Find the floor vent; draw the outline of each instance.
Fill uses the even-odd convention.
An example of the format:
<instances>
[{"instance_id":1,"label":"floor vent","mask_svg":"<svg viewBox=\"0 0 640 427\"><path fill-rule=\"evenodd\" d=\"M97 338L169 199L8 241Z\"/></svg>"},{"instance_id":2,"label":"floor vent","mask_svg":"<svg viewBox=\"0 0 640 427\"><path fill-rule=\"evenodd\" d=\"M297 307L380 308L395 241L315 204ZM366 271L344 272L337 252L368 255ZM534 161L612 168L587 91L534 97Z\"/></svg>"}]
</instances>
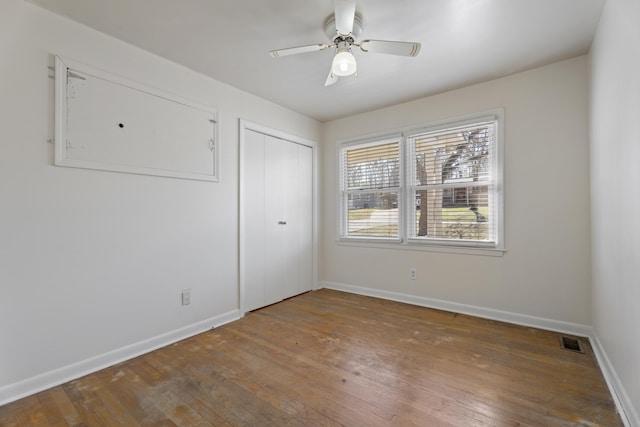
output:
<instances>
[{"instance_id":1,"label":"floor vent","mask_svg":"<svg viewBox=\"0 0 640 427\"><path fill-rule=\"evenodd\" d=\"M581 342L579 339L569 337L565 336L561 336L560 338L561 348L563 349L580 353L584 353L584 350L582 349Z\"/></svg>"}]
</instances>

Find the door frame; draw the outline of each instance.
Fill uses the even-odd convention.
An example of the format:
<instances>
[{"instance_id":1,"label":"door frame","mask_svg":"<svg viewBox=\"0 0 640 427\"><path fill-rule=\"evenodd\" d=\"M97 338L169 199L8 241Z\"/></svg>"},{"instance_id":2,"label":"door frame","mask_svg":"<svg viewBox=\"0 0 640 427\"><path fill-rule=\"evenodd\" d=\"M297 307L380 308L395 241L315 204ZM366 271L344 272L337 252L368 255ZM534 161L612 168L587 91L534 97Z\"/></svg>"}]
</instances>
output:
<instances>
[{"instance_id":1,"label":"door frame","mask_svg":"<svg viewBox=\"0 0 640 427\"><path fill-rule=\"evenodd\" d=\"M318 193L318 173L319 169L318 148L317 142L242 119L239 119L239 255L239 268L238 272L239 282L238 291L240 316L242 317L246 314L245 294L246 296L245 279L246 258L245 260L246 234L245 211L244 198L246 193L245 186L246 185L244 172L245 168L246 132L253 131L279 139L310 147L312 151L313 164L312 179L312 252L312 290L318 290L317 270L318 248L318 220L319 216Z\"/></svg>"}]
</instances>

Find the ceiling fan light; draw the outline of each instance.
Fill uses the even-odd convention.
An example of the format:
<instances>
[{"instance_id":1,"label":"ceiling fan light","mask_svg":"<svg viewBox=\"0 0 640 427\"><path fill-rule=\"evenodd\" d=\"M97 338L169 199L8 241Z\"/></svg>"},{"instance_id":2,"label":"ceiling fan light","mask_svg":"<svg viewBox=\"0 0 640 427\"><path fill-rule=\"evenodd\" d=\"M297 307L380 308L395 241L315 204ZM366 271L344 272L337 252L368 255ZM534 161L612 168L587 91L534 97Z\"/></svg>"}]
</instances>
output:
<instances>
[{"instance_id":1,"label":"ceiling fan light","mask_svg":"<svg viewBox=\"0 0 640 427\"><path fill-rule=\"evenodd\" d=\"M347 49L339 49L333 59L332 66L332 73L337 76L349 76L355 74L357 70L357 65L356 60L352 53Z\"/></svg>"}]
</instances>

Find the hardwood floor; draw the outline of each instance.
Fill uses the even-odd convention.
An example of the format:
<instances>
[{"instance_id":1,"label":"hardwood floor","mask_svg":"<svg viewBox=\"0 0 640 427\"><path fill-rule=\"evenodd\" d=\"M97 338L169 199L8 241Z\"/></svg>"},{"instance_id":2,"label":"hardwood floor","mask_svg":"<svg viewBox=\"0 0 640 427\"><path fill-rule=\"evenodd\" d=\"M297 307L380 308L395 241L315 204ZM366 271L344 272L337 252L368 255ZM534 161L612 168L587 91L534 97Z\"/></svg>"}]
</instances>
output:
<instances>
[{"instance_id":1,"label":"hardwood floor","mask_svg":"<svg viewBox=\"0 0 640 427\"><path fill-rule=\"evenodd\" d=\"M54 425L121 426L149 425L286 426L383 426L387 425L454 426L623 426L587 341L583 341L585 355L561 349L556 333L329 290L321 289L251 313L243 319L112 367L1 407L0 426Z\"/></svg>"}]
</instances>

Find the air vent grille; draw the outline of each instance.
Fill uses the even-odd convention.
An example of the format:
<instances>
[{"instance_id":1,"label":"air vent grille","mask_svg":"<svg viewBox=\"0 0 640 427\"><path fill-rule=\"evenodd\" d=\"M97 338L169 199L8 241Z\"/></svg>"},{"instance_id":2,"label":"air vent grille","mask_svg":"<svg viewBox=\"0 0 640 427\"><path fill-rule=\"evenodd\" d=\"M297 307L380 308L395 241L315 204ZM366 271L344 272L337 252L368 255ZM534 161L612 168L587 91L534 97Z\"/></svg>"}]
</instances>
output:
<instances>
[{"instance_id":1,"label":"air vent grille","mask_svg":"<svg viewBox=\"0 0 640 427\"><path fill-rule=\"evenodd\" d=\"M584 353L584 350L582 348L582 344L580 339L565 336L561 336L560 339L561 348L563 349L580 353Z\"/></svg>"}]
</instances>

